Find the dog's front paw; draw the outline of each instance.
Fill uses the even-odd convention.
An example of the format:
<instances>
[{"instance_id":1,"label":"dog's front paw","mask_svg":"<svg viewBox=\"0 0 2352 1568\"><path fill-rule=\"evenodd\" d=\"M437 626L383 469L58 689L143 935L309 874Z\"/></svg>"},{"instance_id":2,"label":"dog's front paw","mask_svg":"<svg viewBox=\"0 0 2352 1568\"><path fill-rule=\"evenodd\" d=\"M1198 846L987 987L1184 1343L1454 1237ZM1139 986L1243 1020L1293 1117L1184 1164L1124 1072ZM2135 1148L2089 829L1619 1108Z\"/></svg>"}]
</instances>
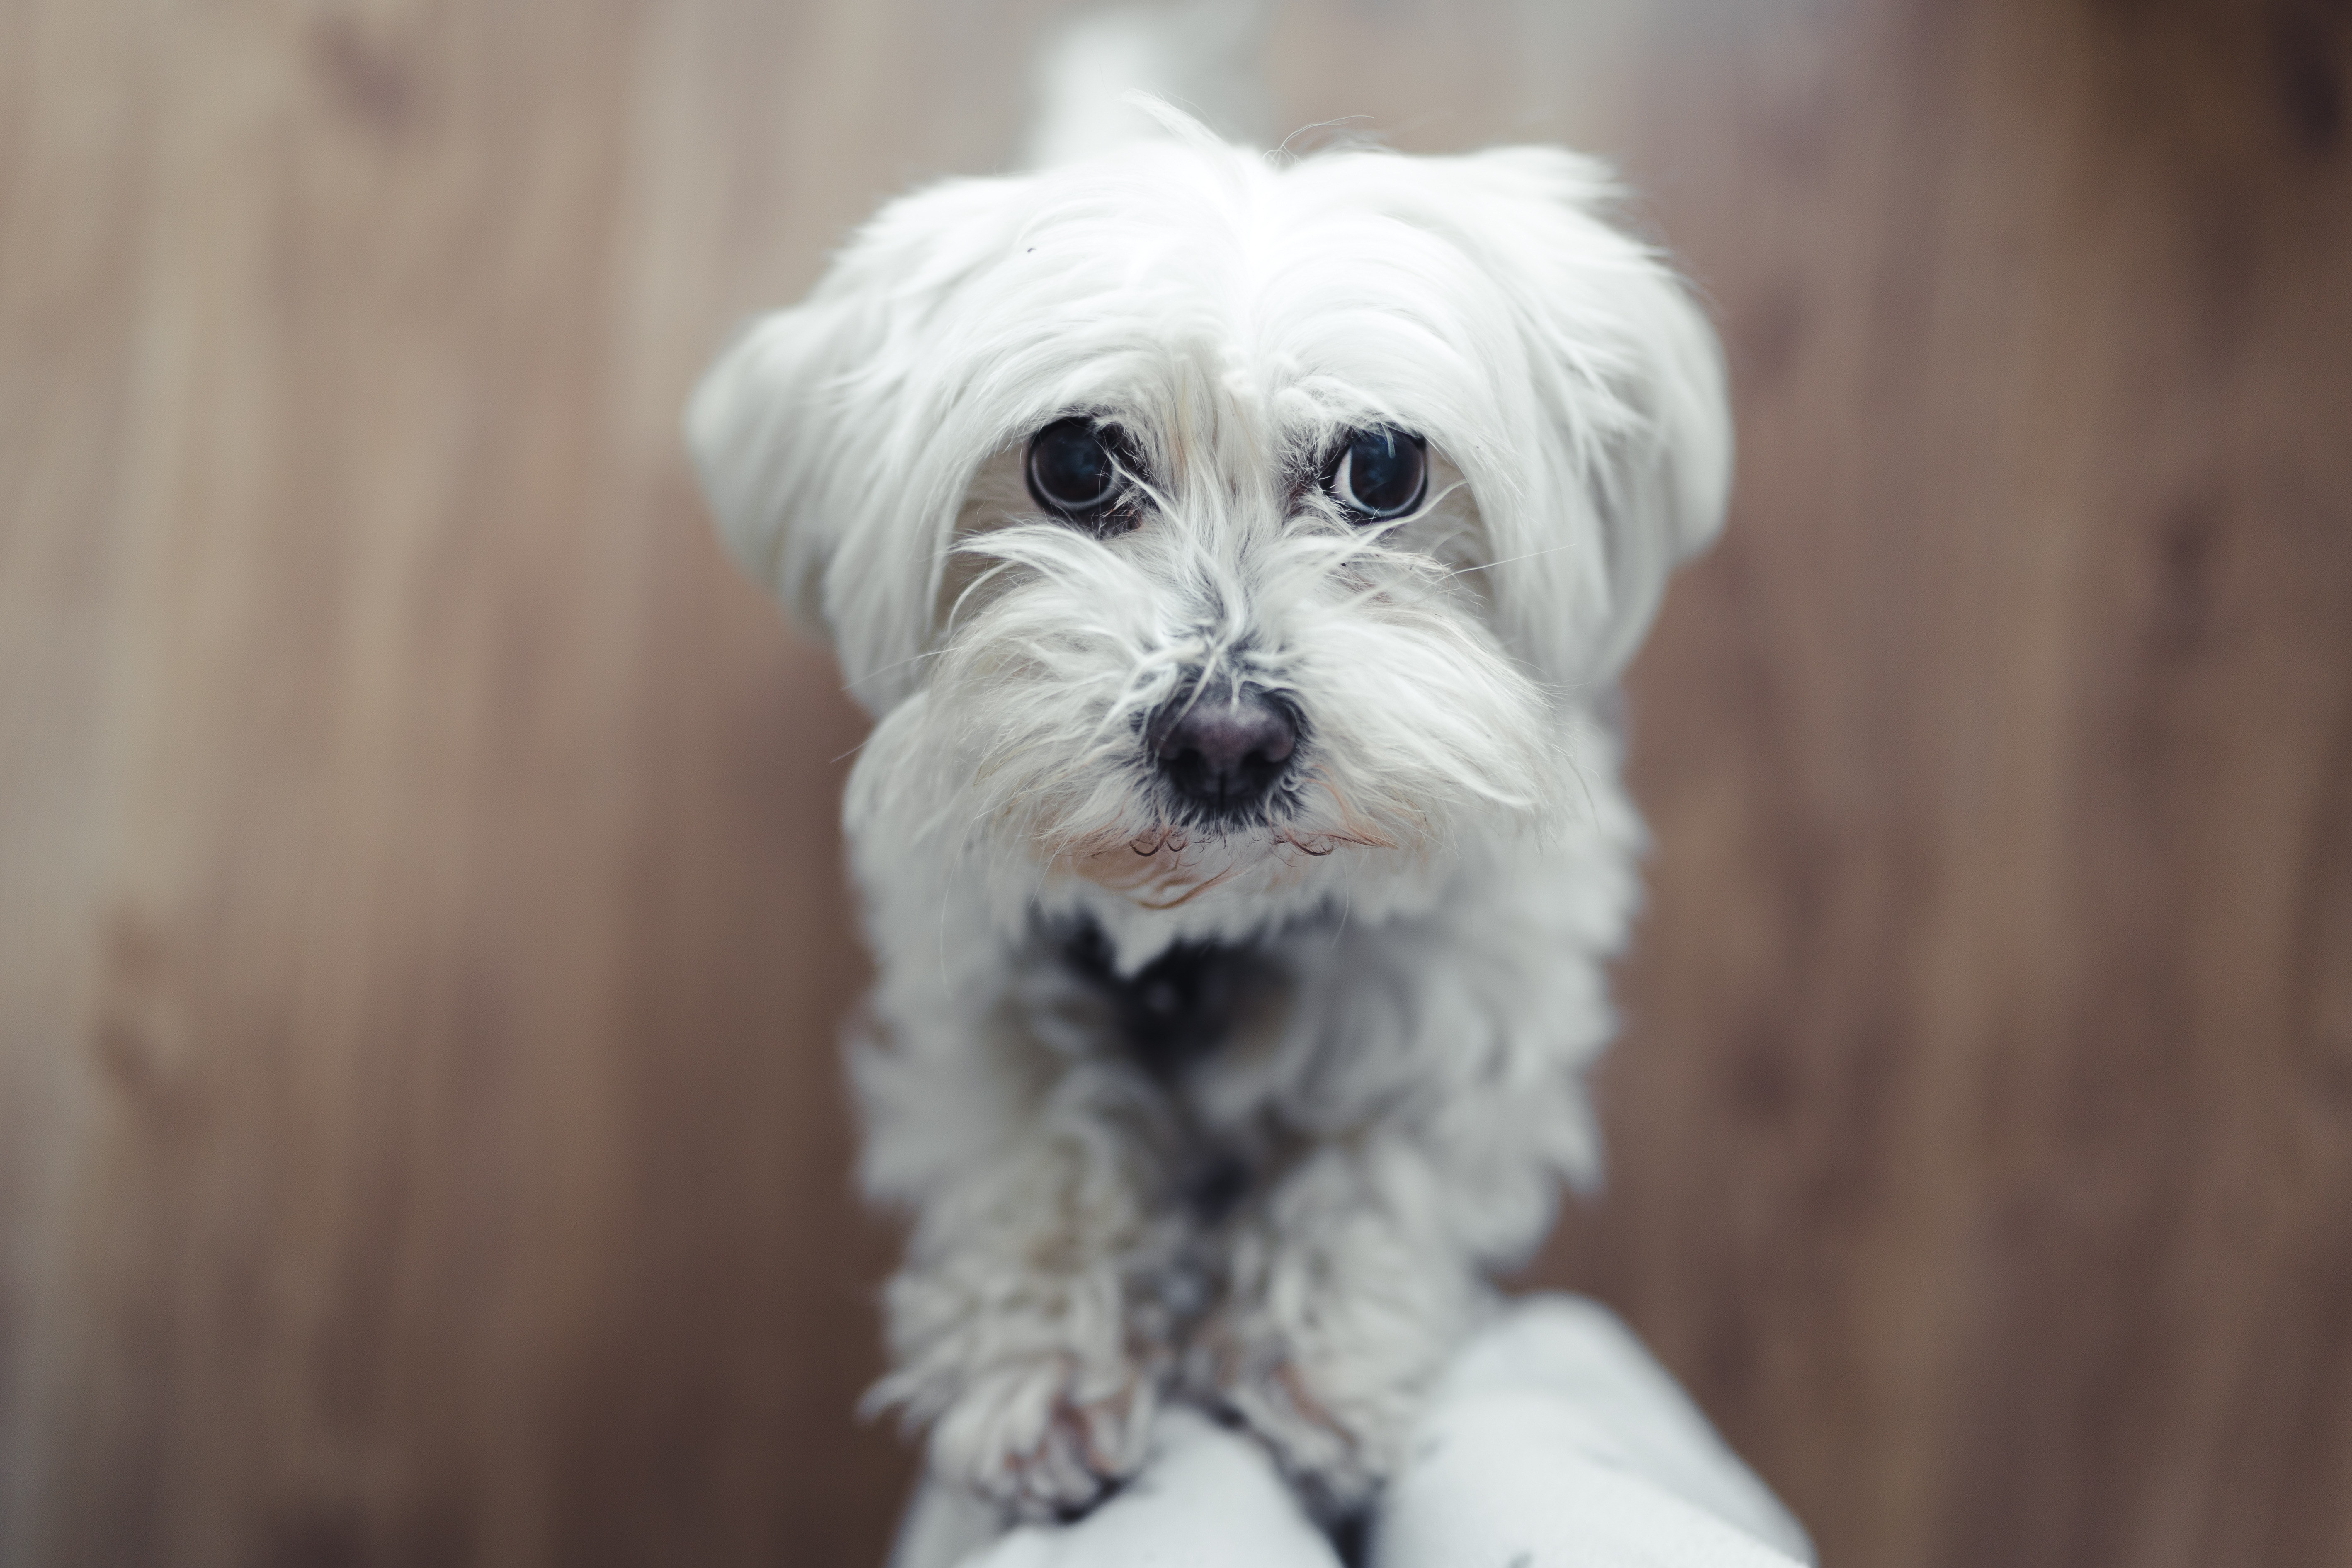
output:
<instances>
[{"instance_id":1,"label":"dog's front paw","mask_svg":"<svg viewBox=\"0 0 2352 1568\"><path fill-rule=\"evenodd\" d=\"M1368 1505L1401 1458L1408 1426L1426 1396L1426 1380L1372 1364L1317 1366L1276 1344L1251 1345L1213 1333L1199 1345L1193 1367L1213 1399L1259 1437L1315 1509L1328 1519L1349 1515Z\"/></svg>"},{"instance_id":2,"label":"dog's front paw","mask_svg":"<svg viewBox=\"0 0 2352 1568\"><path fill-rule=\"evenodd\" d=\"M1142 1464L1157 1398L1152 1381L1131 1372L1118 1378L1084 1377L1069 1357L1035 1357L998 1365L970 1378L931 1427L930 1459L936 1473L1012 1511L1030 1519L1065 1517L1090 1507Z\"/></svg>"}]
</instances>

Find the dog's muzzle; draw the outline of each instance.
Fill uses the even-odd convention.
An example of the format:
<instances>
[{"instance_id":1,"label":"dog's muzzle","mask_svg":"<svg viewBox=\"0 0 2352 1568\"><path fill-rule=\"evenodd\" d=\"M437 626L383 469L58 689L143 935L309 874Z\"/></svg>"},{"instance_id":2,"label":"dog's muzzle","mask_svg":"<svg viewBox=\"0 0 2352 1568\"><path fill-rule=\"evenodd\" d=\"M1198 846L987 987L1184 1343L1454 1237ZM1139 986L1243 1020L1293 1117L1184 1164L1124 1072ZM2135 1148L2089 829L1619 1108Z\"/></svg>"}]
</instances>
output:
<instances>
[{"instance_id":1,"label":"dog's muzzle","mask_svg":"<svg viewBox=\"0 0 2352 1568\"><path fill-rule=\"evenodd\" d=\"M1286 704L1244 684L1222 697L1195 691L1172 702L1147 729L1146 742L1162 779L1178 799L1213 820L1252 816L1286 772L1299 740L1299 720Z\"/></svg>"}]
</instances>

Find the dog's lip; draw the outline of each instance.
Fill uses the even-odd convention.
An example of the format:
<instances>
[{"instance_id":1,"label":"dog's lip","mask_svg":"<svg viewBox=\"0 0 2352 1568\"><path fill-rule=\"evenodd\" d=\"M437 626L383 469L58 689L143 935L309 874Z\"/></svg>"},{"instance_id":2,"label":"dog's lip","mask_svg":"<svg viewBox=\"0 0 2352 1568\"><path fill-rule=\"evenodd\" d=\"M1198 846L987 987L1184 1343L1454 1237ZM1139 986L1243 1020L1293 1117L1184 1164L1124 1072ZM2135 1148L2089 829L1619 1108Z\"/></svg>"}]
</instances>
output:
<instances>
[{"instance_id":1,"label":"dog's lip","mask_svg":"<svg viewBox=\"0 0 2352 1568\"><path fill-rule=\"evenodd\" d=\"M1360 833L1335 830L1303 831L1280 824L1266 824L1228 831L1207 832L1171 826L1126 838L1101 838L1066 848L1052 858L1052 868L1122 897L1142 910L1160 910L1178 908L1236 878L1271 872L1272 883L1252 882L1254 888L1287 885L1311 874L1314 865L1342 847L1394 850L1400 846L1368 830Z\"/></svg>"},{"instance_id":2,"label":"dog's lip","mask_svg":"<svg viewBox=\"0 0 2352 1568\"><path fill-rule=\"evenodd\" d=\"M1137 847L1140 840L1102 846L1060 857L1060 862L1072 875L1121 896L1140 908L1155 910L1179 908L1258 863L1259 858L1234 860L1216 871L1203 874L1193 841L1187 839L1180 846L1172 837L1157 847Z\"/></svg>"}]
</instances>

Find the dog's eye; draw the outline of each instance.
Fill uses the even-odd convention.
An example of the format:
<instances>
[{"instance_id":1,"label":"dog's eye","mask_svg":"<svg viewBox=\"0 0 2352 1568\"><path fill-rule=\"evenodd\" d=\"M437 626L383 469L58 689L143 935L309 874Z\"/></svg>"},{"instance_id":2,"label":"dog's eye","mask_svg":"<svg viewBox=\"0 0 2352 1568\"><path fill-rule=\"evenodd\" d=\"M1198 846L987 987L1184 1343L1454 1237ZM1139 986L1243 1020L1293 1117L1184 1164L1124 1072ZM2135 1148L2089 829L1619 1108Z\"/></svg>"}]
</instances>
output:
<instances>
[{"instance_id":1,"label":"dog's eye","mask_svg":"<svg viewBox=\"0 0 2352 1568\"><path fill-rule=\"evenodd\" d=\"M1028 489L1041 506L1096 531L1123 515L1124 485L1122 468L1130 474L1137 465L1130 442L1117 426L1100 426L1082 416L1057 420L1043 428L1031 439L1027 465Z\"/></svg>"},{"instance_id":2,"label":"dog's eye","mask_svg":"<svg viewBox=\"0 0 2352 1568\"><path fill-rule=\"evenodd\" d=\"M1425 442L1421 436L1386 426L1350 432L1327 468L1323 488L1355 521L1382 521L1406 516L1421 504L1427 489Z\"/></svg>"}]
</instances>

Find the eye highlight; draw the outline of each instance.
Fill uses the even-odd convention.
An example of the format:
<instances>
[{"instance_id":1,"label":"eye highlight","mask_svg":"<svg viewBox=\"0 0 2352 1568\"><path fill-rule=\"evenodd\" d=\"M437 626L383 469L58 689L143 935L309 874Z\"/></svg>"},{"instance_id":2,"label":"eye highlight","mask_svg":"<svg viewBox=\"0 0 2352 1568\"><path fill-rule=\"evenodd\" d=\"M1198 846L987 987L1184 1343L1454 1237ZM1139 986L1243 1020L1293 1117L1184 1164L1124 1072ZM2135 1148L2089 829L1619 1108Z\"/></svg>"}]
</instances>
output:
<instances>
[{"instance_id":1,"label":"eye highlight","mask_svg":"<svg viewBox=\"0 0 2352 1568\"><path fill-rule=\"evenodd\" d=\"M1389 426L1346 432L1346 438L1328 463L1323 479L1324 489L1354 522L1389 521L1409 514L1422 504L1427 487L1426 443L1423 437Z\"/></svg>"},{"instance_id":2,"label":"eye highlight","mask_svg":"<svg viewBox=\"0 0 2352 1568\"><path fill-rule=\"evenodd\" d=\"M1118 426L1101 425L1083 416L1056 420L1039 430L1031 439L1025 468L1029 492L1041 506L1072 522L1097 533L1118 532L1134 526L1135 519L1127 478L1139 470L1139 458L1130 438Z\"/></svg>"}]
</instances>

